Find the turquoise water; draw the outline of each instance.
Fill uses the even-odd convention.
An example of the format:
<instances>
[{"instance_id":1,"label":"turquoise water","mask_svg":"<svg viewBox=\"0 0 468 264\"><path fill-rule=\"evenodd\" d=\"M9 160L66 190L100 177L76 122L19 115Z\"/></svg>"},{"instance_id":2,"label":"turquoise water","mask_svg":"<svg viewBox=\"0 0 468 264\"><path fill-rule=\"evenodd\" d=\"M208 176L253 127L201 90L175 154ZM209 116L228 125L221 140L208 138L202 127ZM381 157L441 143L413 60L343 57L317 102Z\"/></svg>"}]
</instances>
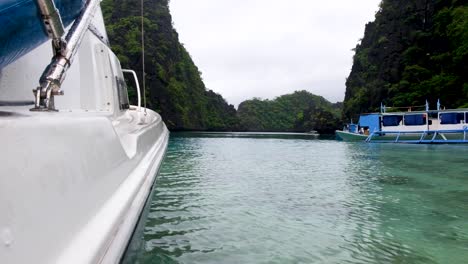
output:
<instances>
[{"instance_id":1,"label":"turquoise water","mask_svg":"<svg viewBox=\"0 0 468 264\"><path fill-rule=\"evenodd\" d=\"M124 261L128 263L468 263L468 146L371 144L312 139L308 136L276 135L265 136L237 134L182 134L172 133L169 148L147 210Z\"/></svg>"}]
</instances>

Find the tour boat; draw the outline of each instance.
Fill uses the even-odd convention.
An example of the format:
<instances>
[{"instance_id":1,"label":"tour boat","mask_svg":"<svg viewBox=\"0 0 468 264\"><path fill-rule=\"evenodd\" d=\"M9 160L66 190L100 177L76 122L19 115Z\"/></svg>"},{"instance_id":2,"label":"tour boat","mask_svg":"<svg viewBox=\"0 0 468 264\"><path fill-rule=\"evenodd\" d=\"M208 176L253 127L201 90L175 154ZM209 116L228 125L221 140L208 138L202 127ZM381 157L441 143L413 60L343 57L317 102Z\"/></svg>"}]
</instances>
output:
<instances>
[{"instance_id":1,"label":"tour boat","mask_svg":"<svg viewBox=\"0 0 468 264\"><path fill-rule=\"evenodd\" d=\"M386 112L387 107L382 106L380 113L361 114L357 124L349 123L340 131L336 131L336 135L339 140L350 141L381 142L404 143L432 144L463 143L468 143L468 139L467 135L468 129L468 109L441 109L439 101L437 104L437 110L429 110L429 106L427 102L424 111Z\"/></svg>"},{"instance_id":2,"label":"tour boat","mask_svg":"<svg viewBox=\"0 0 468 264\"><path fill-rule=\"evenodd\" d=\"M0 2L0 112L0 143L3 149L0 170L0 263L118 263L124 253L150 192L167 147L169 133L159 114L141 106L140 94L136 104L130 106L124 74L138 85L134 71L121 69L119 61L109 47L99 0L6 0Z\"/></svg>"}]
</instances>

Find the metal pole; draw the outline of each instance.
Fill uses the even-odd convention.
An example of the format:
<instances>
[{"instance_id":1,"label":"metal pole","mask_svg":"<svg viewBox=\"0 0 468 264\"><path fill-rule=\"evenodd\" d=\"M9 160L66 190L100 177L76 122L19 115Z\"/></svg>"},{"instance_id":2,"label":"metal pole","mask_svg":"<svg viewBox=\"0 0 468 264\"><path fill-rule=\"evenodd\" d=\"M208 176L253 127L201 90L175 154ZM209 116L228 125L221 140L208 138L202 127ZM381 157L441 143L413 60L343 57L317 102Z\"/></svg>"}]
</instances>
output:
<instances>
[{"instance_id":1,"label":"metal pole","mask_svg":"<svg viewBox=\"0 0 468 264\"><path fill-rule=\"evenodd\" d=\"M60 45L63 39L61 39L65 32L63 24L58 10L57 9L53 0L35 0L38 6L40 11L43 24L45 28L47 34L53 41L54 51L61 49Z\"/></svg>"},{"instance_id":2,"label":"metal pole","mask_svg":"<svg viewBox=\"0 0 468 264\"><path fill-rule=\"evenodd\" d=\"M64 41L61 41L61 48L56 53L51 62L47 67L40 78L40 85L34 92L36 97L35 108L31 109L33 111L54 111L54 104L53 95L62 95L63 93L60 89L65 77L67 71L71 64L91 21L96 10L99 5L101 0L88 0L79 17L75 20Z\"/></svg>"}]
</instances>

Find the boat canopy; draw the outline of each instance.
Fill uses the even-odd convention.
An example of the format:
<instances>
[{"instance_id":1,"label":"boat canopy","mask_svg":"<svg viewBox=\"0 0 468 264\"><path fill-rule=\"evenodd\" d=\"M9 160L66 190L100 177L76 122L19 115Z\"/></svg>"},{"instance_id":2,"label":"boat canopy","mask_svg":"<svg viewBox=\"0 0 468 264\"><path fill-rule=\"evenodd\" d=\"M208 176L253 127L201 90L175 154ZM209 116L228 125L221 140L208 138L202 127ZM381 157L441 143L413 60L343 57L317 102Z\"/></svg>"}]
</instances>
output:
<instances>
[{"instance_id":1,"label":"boat canopy","mask_svg":"<svg viewBox=\"0 0 468 264\"><path fill-rule=\"evenodd\" d=\"M366 115L361 115L359 119L359 126L362 127L368 127L368 128L370 132L379 131L380 129L380 114L364 114Z\"/></svg>"},{"instance_id":2,"label":"boat canopy","mask_svg":"<svg viewBox=\"0 0 468 264\"><path fill-rule=\"evenodd\" d=\"M14 61L35 48L49 39L42 24L43 23L35 0L2 0L0 3L0 24L2 28L0 31L0 69ZM65 27L71 24L75 18L79 15L87 0L53 0L59 12L63 23Z\"/></svg>"}]
</instances>

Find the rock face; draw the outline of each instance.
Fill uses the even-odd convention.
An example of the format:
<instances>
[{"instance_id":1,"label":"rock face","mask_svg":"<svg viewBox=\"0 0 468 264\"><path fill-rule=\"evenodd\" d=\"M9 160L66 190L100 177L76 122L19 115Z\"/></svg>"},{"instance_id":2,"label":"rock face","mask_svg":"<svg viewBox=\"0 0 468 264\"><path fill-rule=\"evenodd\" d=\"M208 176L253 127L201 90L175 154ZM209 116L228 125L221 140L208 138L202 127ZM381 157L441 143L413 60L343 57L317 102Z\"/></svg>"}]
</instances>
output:
<instances>
[{"instance_id":1,"label":"rock face","mask_svg":"<svg viewBox=\"0 0 468 264\"><path fill-rule=\"evenodd\" d=\"M235 108L224 100L222 96L206 89L198 69L193 62L188 52L179 41L177 32L173 28L167 0L145 1L144 23L145 27L145 66L147 90L146 94L148 107L160 113L169 129L174 130L234 130L238 128L238 122ZM123 68L135 69L140 77L141 75L142 61L140 40L141 36L140 0L103 0L102 6L106 24L112 48L119 58Z\"/></svg>"},{"instance_id":2,"label":"rock face","mask_svg":"<svg viewBox=\"0 0 468 264\"><path fill-rule=\"evenodd\" d=\"M362 41L356 46L352 70L346 82L346 90L343 113L346 118L351 118L362 112L378 111L381 102L389 106L399 106L422 105L428 100L433 109L439 97L443 105L451 108L462 107L468 107L468 7L465 0L383 0L380 5L380 9L376 14L375 21L367 24Z\"/></svg>"}]
</instances>

